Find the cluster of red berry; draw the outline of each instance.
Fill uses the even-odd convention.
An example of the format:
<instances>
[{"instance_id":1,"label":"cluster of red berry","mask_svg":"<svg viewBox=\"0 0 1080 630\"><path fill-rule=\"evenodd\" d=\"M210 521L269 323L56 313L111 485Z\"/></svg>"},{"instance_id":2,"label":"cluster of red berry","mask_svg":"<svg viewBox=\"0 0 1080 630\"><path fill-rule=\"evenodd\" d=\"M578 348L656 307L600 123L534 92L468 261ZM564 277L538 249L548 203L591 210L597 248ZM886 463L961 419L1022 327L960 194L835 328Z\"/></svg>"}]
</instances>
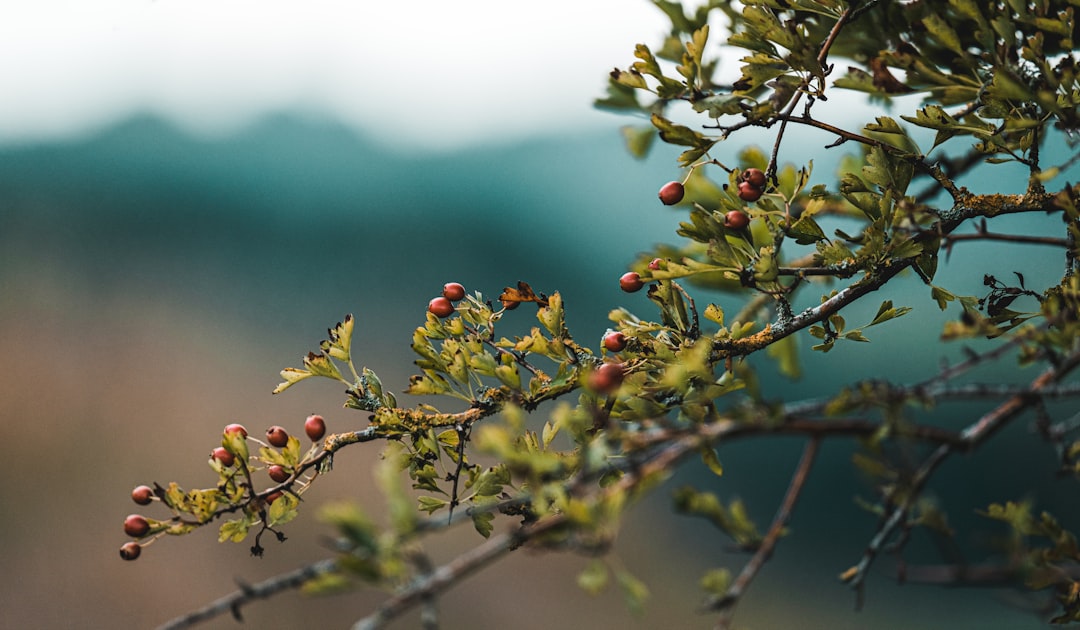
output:
<instances>
[{"instance_id":1,"label":"cluster of red berry","mask_svg":"<svg viewBox=\"0 0 1080 630\"><path fill-rule=\"evenodd\" d=\"M767 180L765 173L757 168L749 168L742 172L737 188L737 197L746 202L755 202L762 196L766 188ZM662 203L666 205L674 205L683 200L685 193L685 187L683 183L676 181L671 181L661 187L658 196ZM749 223L749 217L744 212L737 210L731 210L725 216L725 226L731 229L740 230L746 228Z\"/></svg>"},{"instance_id":2,"label":"cluster of red berry","mask_svg":"<svg viewBox=\"0 0 1080 630\"><path fill-rule=\"evenodd\" d=\"M124 523L124 531L126 535L138 539L145 537L151 532L152 526L149 520L141 514L131 514L126 517ZM304 428L306 435L314 442L319 440L326 434L326 425L323 417L313 413L305 419ZM266 430L266 441L272 447L283 448L289 443L289 434L283 427L275 425ZM151 504L157 497L154 489L146 485L139 485L133 489L131 496L135 503L143 506ZM223 446L213 449L210 457L224 467L229 468L236 464L235 455ZM138 542L130 541L121 546L120 555L125 560L135 560L140 556L142 547ZM268 476L276 483L282 483L290 478L291 473L280 465L272 465L267 468ZM249 434L243 425L234 423L226 426L223 432L225 436L238 435L246 439ZM266 497L267 504L272 503L283 494L279 491Z\"/></svg>"},{"instance_id":3,"label":"cluster of red berry","mask_svg":"<svg viewBox=\"0 0 1080 630\"><path fill-rule=\"evenodd\" d=\"M453 303L459 301L465 297L466 292L464 287L459 283L452 282L444 284L441 296L432 299L429 303L428 308L429 312L440 318L446 318L453 314L456 310Z\"/></svg>"}]
</instances>

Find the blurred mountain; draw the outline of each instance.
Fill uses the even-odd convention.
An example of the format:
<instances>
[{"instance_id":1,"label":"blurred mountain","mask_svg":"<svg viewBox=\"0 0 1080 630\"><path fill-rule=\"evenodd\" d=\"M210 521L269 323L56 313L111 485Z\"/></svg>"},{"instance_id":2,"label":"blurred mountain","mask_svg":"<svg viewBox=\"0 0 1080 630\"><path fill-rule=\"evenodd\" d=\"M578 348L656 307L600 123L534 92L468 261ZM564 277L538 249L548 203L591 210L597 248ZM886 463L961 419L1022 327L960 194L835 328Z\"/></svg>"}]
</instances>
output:
<instances>
[{"instance_id":1,"label":"blurred mountain","mask_svg":"<svg viewBox=\"0 0 1080 630\"><path fill-rule=\"evenodd\" d=\"M558 134L449 152L409 153L374 143L333 122L280 115L223 138L196 138L155 118L139 118L66 143L0 147L0 344L9 360L0 395L7 418L0 425L0 442L12 446L8 470L31 471L28 480L0 485L0 555L8 568L0 582L0 627L143 627L196 607L232 589L234 576L252 581L326 555L314 517L290 526L290 543L253 562L243 545L217 545L212 534L161 541L134 564L116 558L130 487L154 481L196 487L209 478L204 459L224 423L241 420L257 430L274 423L290 426L312 410L325 411L333 431L364 419L341 409L341 389L317 384L270 397L279 369L296 363L346 312L358 314L356 347L389 387L400 390L413 367L407 345L430 299L450 280L494 298L503 287L525 279L541 292L562 291L571 328L582 343L593 344L608 326L608 309L621 304L651 318L647 297L619 292L617 279L637 252L671 239L683 213L658 204L657 186L676 176L672 147L657 147L648 161L632 160L614 127L582 135ZM519 556L472 581L483 607L462 588L446 601L450 627L635 627L695 627L709 622L696 614L698 577L707 567L743 562L709 526L672 516L663 490L637 508L615 551L657 594L644 618L631 617L613 592L600 607L573 586L582 558ZM895 587L881 574L866 612L853 616L850 592L828 579L860 556L876 520L851 501L867 488L852 480L850 443L825 452L793 524L799 538L784 546L740 610L752 627L797 627L809 617L833 627L958 627L987 602L981 593ZM807 358L804 380L781 380L766 362L760 385L768 398L827 396L839 383L873 374L907 382L934 369L945 350L936 342L941 318L924 284L910 276L879 296L919 310L875 331L872 344L853 344ZM744 495L759 526L771 519L770 498L781 496L800 447L795 439L747 443L722 449L726 477L689 468L677 480L719 484L725 498ZM1033 475L1049 476L1047 456L1021 474L997 463L1018 453L1001 440L980 452L982 467L945 467L937 491L961 523L989 501L1019 498ZM376 511L380 500L365 482L376 448L352 451L306 498L315 506L341 496L358 496ZM1038 259L989 254L980 262L943 269L938 279L978 285L985 268L1004 275L1018 268L1036 282ZM312 603L285 598L253 607L248 619L271 628L311 624ZM1034 627L1033 616L992 604L979 628ZM377 596L343 606L315 604L328 627L345 626ZM873 317L876 301L844 312L853 324ZM530 572L529 596L496 590L519 585L523 572ZM829 153L816 158L817 173L830 174L836 159ZM938 411L945 426L970 417L950 409ZM521 308L508 325L527 327L535 321ZM713 156L731 162L738 147L730 146ZM697 305L726 298L701 294ZM226 618L213 627L236 627Z\"/></svg>"}]
</instances>

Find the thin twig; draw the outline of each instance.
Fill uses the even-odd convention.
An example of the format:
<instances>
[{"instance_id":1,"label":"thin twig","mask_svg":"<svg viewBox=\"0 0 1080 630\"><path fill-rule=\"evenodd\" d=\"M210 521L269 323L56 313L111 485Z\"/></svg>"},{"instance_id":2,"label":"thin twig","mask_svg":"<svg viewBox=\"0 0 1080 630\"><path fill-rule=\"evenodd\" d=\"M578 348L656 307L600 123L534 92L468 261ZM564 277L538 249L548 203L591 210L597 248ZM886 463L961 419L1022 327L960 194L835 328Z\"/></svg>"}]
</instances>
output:
<instances>
[{"instance_id":1,"label":"thin twig","mask_svg":"<svg viewBox=\"0 0 1080 630\"><path fill-rule=\"evenodd\" d=\"M1023 244L1030 244L1047 245L1060 248L1064 248L1068 247L1068 241L1064 238L995 233L981 231L974 233L944 235L942 240L949 244L953 242L966 241L978 241L982 240L995 241L1002 241Z\"/></svg>"},{"instance_id":2,"label":"thin twig","mask_svg":"<svg viewBox=\"0 0 1080 630\"><path fill-rule=\"evenodd\" d=\"M720 630L729 628L734 616L735 607L759 571L771 556L790 519L796 503L802 491L819 449L820 437L814 436L807 442L799 463L793 475L786 494L775 516L771 526L754 555L744 566L739 575L720 599L709 603L709 609L723 608L716 627Z\"/></svg>"},{"instance_id":3,"label":"thin twig","mask_svg":"<svg viewBox=\"0 0 1080 630\"><path fill-rule=\"evenodd\" d=\"M286 590L295 589L320 576L337 570L339 562L335 559L325 559L293 571L279 575L253 585L242 585L239 590L223 597L202 608L173 619L160 626L158 630L177 630L190 627L226 613L231 613L236 620L241 620L240 607L254 600L268 598Z\"/></svg>"},{"instance_id":4,"label":"thin twig","mask_svg":"<svg viewBox=\"0 0 1080 630\"><path fill-rule=\"evenodd\" d=\"M952 453L961 448L944 442L927 458L913 477L910 485L901 489L905 494L905 499L895 505L882 517L877 531L872 538L859 562L842 576L857 592L857 606L861 606L866 575L874 560L897 528L904 520L930 478L943 461ZM964 450L974 449L1039 399L1039 395L1074 369L1080 364L1080 352L1075 352L1056 365L1048 369L1034 379L1025 391L1012 396L970 425L961 432ZM890 502L893 496L888 496L886 502Z\"/></svg>"}]
</instances>

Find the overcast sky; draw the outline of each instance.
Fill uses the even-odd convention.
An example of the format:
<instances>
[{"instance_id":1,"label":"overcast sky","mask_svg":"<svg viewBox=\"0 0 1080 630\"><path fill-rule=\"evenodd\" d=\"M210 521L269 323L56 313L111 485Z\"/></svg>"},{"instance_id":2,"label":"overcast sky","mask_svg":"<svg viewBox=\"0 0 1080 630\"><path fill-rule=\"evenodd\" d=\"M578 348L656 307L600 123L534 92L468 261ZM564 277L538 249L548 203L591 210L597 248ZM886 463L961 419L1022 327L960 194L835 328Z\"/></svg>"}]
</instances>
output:
<instances>
[{"instance_id":1,"label":"overcast sky","mask_svg":"<svg viewBox=\"0 0 1080 630\"><path fill-rule=\"evenodd\" d=\"M136 113L155 112L196 133L215 134L231 131L267 113L296 110L330 115L386 140L438 147L460 146L499 137L510 139L554 128L577 128L615 118L591 109L591 100L602 93L607 72L615 65L628 66L636 42L659 43L666 19L648 0L457 0L390 1L346 0L0 0L0 143L35 141L90 132Z\"/></svg>"}]
</instances>

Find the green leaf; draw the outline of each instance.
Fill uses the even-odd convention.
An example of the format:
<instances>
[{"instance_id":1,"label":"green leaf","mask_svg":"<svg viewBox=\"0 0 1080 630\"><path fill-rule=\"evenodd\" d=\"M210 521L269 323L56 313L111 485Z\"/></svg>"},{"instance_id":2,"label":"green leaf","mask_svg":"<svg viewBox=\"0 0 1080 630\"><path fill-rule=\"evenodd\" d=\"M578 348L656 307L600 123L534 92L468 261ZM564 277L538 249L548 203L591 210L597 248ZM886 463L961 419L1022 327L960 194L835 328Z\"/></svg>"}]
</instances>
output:
<instances>
[{"instance_id":1,"label":"green leaf","mask_svg":"<svg viewBox=\"0 0 1080 630\"><path fill-rule=\"evenodd\" d=\"M733 94L718 94L695 100L692 104L693 110L699 113L706 112L709 117L714 118L718 118L724 115L738 115L742 113L744 109L743 103L748 99L745 96Z\"/></svg>"},{"instance_id":2,"label":"green leaf","mask_svg":"<svg viewBox=\"0 0 1080 630\"><path fill-rule=\"evenodd\" d=\"M320 519L333 527L356 548L373 552L377 547L377 534L375 526L356 503L349 501L341 501L327 505L320 509Z\"/></svg>"},{"instance_id":3,"label":"green leaf","mask_svg":"<svg viewBox=\"0 0 1080 630\"><path fill-rule=\"evenodd\" d=\"M612 76L607 83L606 97L596 99L593 104L596 108L617 111L638 111L643 108L638 101L635 87L626 84ZM629 74L616 69L612 74Z\"/></svg>"},{"instance_id":4,"label":"green leaf","mask_svg":"<svg viewBox=\"0 0 1080 630\"><path fill-rule=\"evenodd\" d=\"M537 312L537 317L540 322L551 335L556 338L563 337L566 332L561 296L558 292L556 292L548 298L548 304L539 308Z\"/></svg>"},{"instance_id":5,"label":"green leaf","mask_svg":"<svg viewBox=\"0 0 1080 630\"><path fill-rule=\"evenodd\" d=\"M281 370L280 374L284 381L277 386L272 393L277 394L282 392L295 383L314 375L309 371L295 368L286 368Z\"/></svg>"},{"instance_id":6,"label":"green leaf","mask_svg":"<svg viewBox=\"0 0 1080 630\"><path fill-rule=\"evenodd\" d=\"M485 538L489 537L493 530L494 513L489 512L474 512L472 515L472 519L475 530L482 536Z\"/></svg>"},{"instance_id":7,"label":"green leaf","mask_svg":"<svg viewBox=\"0 0 1080 630\"><path fill-rule=\"evenodd\" d=\"M236 458L240 462L247 463L249 456L249 452L246 438L240 431L236 431L223 434L221 445Z\"/></svg>"},{"instance_id":8,"label":"green leaf","mask_svg":"<svg viewBox=\"0 0 1080 630\"><path fill-rule=\"evenodd\" d=\"M694 147L710 146L715 142L700 133L682 125L677 124L657 114L653 114L651 118L652 123L659 131L659 135L662 140L671 144Z\"/></svg>"},{"instance_id":9,"label":"green leaf","mask_svg":"<svg viewBox=\"0 0 1080 630\"><path fill-rule=\"evenodd\" d=\"M449 383L445 378L438 374L432 373L428 373L424 375L414 375L410 377L410 383L405 393L416 395L435 395L444 394L451 391Z\"/></svg>"},{"instance_id":10,"label":"green leaf","mask_svg":"<svg viewBox=\"0 0 1080 630\"><path fill-rule=\"evenodd\" d=\"M869 342L870 340L864 336L861 330L853 330L844 334L844 338L848 340L862 342Z\"/></svg>"},{"instance_id":11,"label":"green leaf","mask_svg":"<svg viewBox=\"0 0 1080 630\"><path fill-rule=\"evenodd\" d=\"M354 324L353 316L349 314L332 329L328 330L328 339L322 342L320 346L323 352L336 359L347 362L351 360L351 342Z\"/></svg>"},{"instance_id":12,"label":"green leaf","mask_svg":"<svg viewBox=\"0 0 1080 630\"><path fill-rule=\"evenodd\" d=\"M950 26L948 22L936 13L932 13L923 18L922 22L925 27L935 39L950 50L960 55L966 55L966 52L961 45L959 37L954 29Z\"/></svg>"},{"instance_id":13,"label":"green leaf","mask_svg":"<svg viewBox=\"0 0 1080 630\"><path fill-rule=\"evenodd\" d=\"M337 380L344 381L337 367L326 354L309 352L304 359L304 366L312 375L330 378Z\"/></svg>"},{"instance_id":14,"label":"green leaf","mask_svg":"<svg viewBox=\"0 0 1080 630\"><path fill-rule=\"evenodd\" d=\"M722 568L718 569L711 569L704 574L699 582L702 589L707 593L716 597L722 597L726 595L731 581L731 575L729 570Z\"/></svg>"},{"instance_id":15,"label":"green leaf","mask_svg":"<svg viewBox=\"0 0 1080 630\"><path fill-rule=\"evenodd\" d=\"M649 595L648 589L644 583L639 580L627 571L619 571L616 575L617 581L623 592L628 606L634 614L639 615L643 613L644 609L644 604Z\"/></svg>"},{"instance_id":16,"label":"green leaf","mask_svg":"<svg viewBox=\"0 0 1080 630\"><path fill-rule=\"evenodd\" d=\"M911 311L911 307L904 307L894 308L891 300L885 300L880 306L872 322L866 326L873 326L892 319L902 316Z\"/></svg>"},{"instance_id":17,"label":"green leaf","mask_svg":"<svg viewBox=\"0 0 1080 630\"><path fill-rule=\"evenodd\" d=\"M718 477L723 476L724 472L716 450L710 446L706 445L700 449L703 461L712 472Z\"/></svg>"},{"instance_id":18,"label":"green leaf","mask_svg":"<svg viewBox=\"0 0 1080 630\"><path fill-rule=\"evenodd\" d=\"M627 125L619 128L624 138L628 152L635 158L642 159L646 157L657 135L656 129L650 125L639 126L631 125Z\"/></svg>"},{"instance_id":19,"label":"green leaf","mask_svg":"<svg viewBox=\"0 0 1080 630\"><path fill-rule=\"evenodd\" d=\"M943 311L946 309L948 302L956 300L956 296L944 288L932 285L931 290L931 297L937 302L939 309Z\"/></svg>"},{"instance_id":20,"label":"green leaf","mask_svg":"<svg viewBox=\"0 0 1080 630\"><path fill-rule=\"evenodd\" d=\"M541 437L543 446L546 450L559 431L560 426L547 420L544 425L542 430Z\"/></svg>"},{"instance_id":21,"label":"green leaf","mask_svg":"<svg viewBox=\"0 0 1080 630\"><path fill-rule=\"evenodd\" d=\"M270 504L267 515L267 526L273 527L287 523L295 518L298 514L298 510L299 500L297 496L289 492L285 492Z\"/></svg>"},{"instance_id":22,"label":"green leaf","mask_svg":"<svg viewBox=\"0 0 1080 630\"><path fill-rule=\"evenodd\" d=\"M246 537L250 527L250 523L245 519L228 520L222 524L219 530L219 538L218 542L230 541L239 543L243 541Z\"/></svg>"},{"instance_id":23,"label":"green leaf","mask_svg":"<svg viewBox=\"0 0 1080 630\"><path fill-rule=\"evenodd\" d=\"M449 505L449 501L435 497L425 496L418 496L418 510L432 514L436 511Z\"/></svg>"},{"instance_id":24,"label":"green leaf","mask_svg":"<svg viewBox=\"0 0 1080 630\"><path fill-rule=\"evenodd\" d=\"M317 596L318 595L329 595L344 592L352 588L352 584L346 575L335 571L319 573L314 577L306 580L301 587L301 592L307 595Z\"/></svg>"},{"instance_id":25,"label":"green leaf","mask_svg":"<svg viewBox=\"0 0 1080 630\"><path fill-rule=\"evenodd\" d=\"M808 213L803 213L786 232L795 239L797 244L804 245L813 244L826 239L825 233L813 218Z\"/></svg>"},{"instance_id":26,"label":"green leaf","mask_svg":"<svg viewBox=\"0 0 1080 630\"><path fill-rule=\"evenodd\" d=\"M703 314L705 318L723 327L724 323L724 314L722 309L718 305L710 303L706 308Z\"/></svg>"},{"instance_id":27,"label":"green leaf","mask_svg":"<svg viewBox=\"0 0 1080 630\"><path fill-rule=\"evenodd\" d=\"M580 588L587 593L594 596L602 592L608 583L609 571L607 566L601 559L593 559L577 577L577 583Z\"/></svg>"},{"instance_id":28,"label":"green leaf","mask_svg":"<svg viewBox=\"0 0 1080 630\"><path fill-rule=\"evenodd\" d=\"M779 340L769 345L766 351L768 356L777 361L777 366L780 373L789 378L798 380L801 376L801 369L799 361L798 342L796 336L790 335Z\"/></svg>"}]
</instances>

